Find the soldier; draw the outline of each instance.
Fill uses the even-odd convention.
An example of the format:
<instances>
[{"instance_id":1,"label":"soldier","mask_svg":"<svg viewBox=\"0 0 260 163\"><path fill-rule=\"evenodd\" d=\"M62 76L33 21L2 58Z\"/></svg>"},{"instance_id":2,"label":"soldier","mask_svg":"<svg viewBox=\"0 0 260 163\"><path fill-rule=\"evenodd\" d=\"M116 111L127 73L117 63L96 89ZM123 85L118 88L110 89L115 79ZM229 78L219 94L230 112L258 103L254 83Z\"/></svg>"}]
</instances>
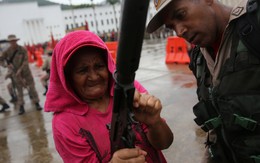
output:
<instances>
[{"instance_id":1,"label":"soldier","mask_svg":"<svg viewBox=\"0 0 260 163\"><path fill-rule=\"evenodd\" d=\"M190 67L197 80L197 94L199 102L193 107L193 111L196 117L194 120L208 135L205 143L206 147L205 156L201 162L206 163L259 163L260 159L260 86L259 78L260 76L260 50L259 46L260 30L260 0L239 0L234 7L227 6L216 0L154 0L157 12L148 24L147 32L151 33L163 25L174 30L179 37L183 37L189 42L196 46L191 54Z\"/></svg>"},{"instance_id":2,"label":"soldier","mask_svg":"<svg viewBox=\"0 0 260 163\"><path fill-rule=\"evenodd\" d=\"M10 43L10 47L5 51L4 51L2 56L0 59L5 60L7 61L9 69L13 71L11 74L13 78L17 91L17 104L19 107L19 115L20 115L24 114L25 110L24 109L23 88L24 87L28 88L29 93L32 97L32 99L31 99L35 105L37 110L42 110L42 108L39 104L39 100L38 93L36 92L34 80L31 71L29 67L28 58L27 52L25 48L17 44L18 38L17 39L15 35L9 35L8 38L8 42Z\"/></svg>"},{"instance_id":3,"label":"soldier","mask_svg":"<svg viewBox=\"0 0 260 163\"><path fill-rule=\"evenodd\" d=\"M0 96L0 103L2 106L1 110L0 111L1 112L5 112L5 110L9 108L9 106L4 99Z\"/></svg>"},{"instance_id":4,"label":"soldier","mask_svg":"<svg viewBox=\"0 0 260 163\"><path fill-rule=\"evenodd\" d=\"M47 92L48 88L48 81L50 77L50 72L51 62L52 50L48 50L47 53L47 58L46 58L42 67L42 70L47 72L46 73L45 75L41 77L41 82L44 88L45 88L45 92L42 94L45 96Z\"/></svg>"},{"instance_id":5,"label":"soldier","mask_svg":"<svg viewBox=\"0 0 260 163\"><path fill-rule=\"evenodd\" d=\"M5 79L6 79L10 78L11 80L11 81L7 86L8 91L11 97L10 103L11 102L13 103L17 101L16 95L16 91L12 76L11 73L12 75L12 70L8 68L8 71L5 77ZM5 51L9 46L9 44L7 40L0 40L0 58L2 55L3 51ZM7 64L4 60L0 60L0 66L1 66L5 68L7 68Z\"/></svg>"}]
</instances>

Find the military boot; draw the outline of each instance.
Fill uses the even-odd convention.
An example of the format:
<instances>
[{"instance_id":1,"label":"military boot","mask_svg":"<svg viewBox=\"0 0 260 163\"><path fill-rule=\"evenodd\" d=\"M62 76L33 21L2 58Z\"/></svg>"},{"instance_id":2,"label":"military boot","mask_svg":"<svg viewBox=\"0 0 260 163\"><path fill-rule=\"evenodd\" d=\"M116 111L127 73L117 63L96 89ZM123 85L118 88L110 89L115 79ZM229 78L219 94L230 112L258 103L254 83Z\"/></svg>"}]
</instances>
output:
<instances>
[{"instance_id":1,"label":"military boot","mask_svg":"<svg viewBox=\"0 0 260 163\"><path fill-rule=\"evenodd\" d=\"M11 103L15 103L17 100L16 96L12 95L10 96L12 97L10 101Z\"/></svg>"},{"instance_id":2,"label":"military boot","mask_svg":"<svg viewBox=\"0 0 260 163\"><path fill-rule=\"evenodd\" d=\"M35 102L36 108L36 110L42 110L42 108L39 104L38 101L36 104Z\"/></svg>"},{"instance_id":3,"label":"military boot","mask_svg":"<svg viewBox=\"0 0 260 163\"><path fill-rule=\"evenodd\" d=\"M19 111L19 113L17 114L21 115L25 113L25 110L23 105L21 105Z\"/></svg>"},{"instance_id":4,"label":"military boot","mask_svg":"<svg viewBox=\"0 0 260 163\"><path fill-rule=\"evenodd\" d=\"M48 86L45 86L45 93L44 91L43 95L46 96L48 90Z\"/></svg>"},{"instance_id":5,"label":"military boot","mask_svg":"<svg viewBox=\"0 0 260 163\"><path fill-rule=\"evenodd\" d=\"M5 103L6 104L3 104L1 109L0 112L5 112L6 109L10 108L9 105Z\"/></svg>"}]
</instances>

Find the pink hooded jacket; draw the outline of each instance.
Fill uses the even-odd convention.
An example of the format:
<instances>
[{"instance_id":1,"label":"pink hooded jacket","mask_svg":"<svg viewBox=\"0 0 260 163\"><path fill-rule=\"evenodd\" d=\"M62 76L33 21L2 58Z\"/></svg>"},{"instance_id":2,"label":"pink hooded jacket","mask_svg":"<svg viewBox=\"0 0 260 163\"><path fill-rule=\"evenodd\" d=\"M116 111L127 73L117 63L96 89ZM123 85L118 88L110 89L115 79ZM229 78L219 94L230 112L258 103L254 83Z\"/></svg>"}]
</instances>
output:
<instances>
[{"instance_id":1,"label":"pink hooded jacket","mask_svg":"<svg viewBox=\"0 0 260 163\"><path fill-rule=\"evenodd\" d=\"M65 163L93 163L100 162L105 163L109 162L111 156L110 153L110 148L109 131L106 125L111 123L113 103L113 93L114 81L111 81L110 92L110 96L111 96L108 108L106 113L102 113L93 108L90 108L87 103L84 102L78 98L66 81L64 74L64 67L76 50L84 46L91 46L106 50L107 52L108 69L111 74L114 72L115 68L114 62L104 42L96 35L88 31L76 31L68 34L56 45L52 57L52 62L50 76L50 81L44 109L47 112L54 112L52 124L53 128L53 135L56 148ZM142 87L139 83L135 81L135 86L138 91L142 93L147 93L146 89ZM137 144L144 144L141 136L137 137ZM165 161L165 160L160 151L158 151L158 156Z\"/></svg>"}]
</instances>

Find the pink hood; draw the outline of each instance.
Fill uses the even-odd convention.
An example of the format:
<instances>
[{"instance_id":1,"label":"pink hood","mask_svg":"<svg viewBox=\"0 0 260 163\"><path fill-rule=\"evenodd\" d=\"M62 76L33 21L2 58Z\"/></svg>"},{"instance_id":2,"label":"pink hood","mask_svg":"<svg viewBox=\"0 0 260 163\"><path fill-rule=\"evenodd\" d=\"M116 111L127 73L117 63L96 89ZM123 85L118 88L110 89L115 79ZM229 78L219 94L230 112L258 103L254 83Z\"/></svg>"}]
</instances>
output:
<instances>
[{"instance_id":1,"label":"pink hood","mask_svg":"<svg viewBox=\"0 0 260 163\"><path fill-rule=\"evenodd\" d=\"M44 109L47 112L70 112L81 115L85 114L88 110L87 104L80 100L68 86L67 86L64 74L64 68L69 58L73 55L76 50L84 46L91 46L106 50L107 52L108 70L109 68L110 73L113 73L115 69L115 65L111 55L104 42L96 35L91 32L87 31L76 31L68 34L62 39L58 43L55 48L52 56L52 60L50 78L49 86L48 91L46 98ZM111 87L110 94L113 95L113 86ZM112 85L115 83L111 81Z\"/></svg>"}]
</instances>

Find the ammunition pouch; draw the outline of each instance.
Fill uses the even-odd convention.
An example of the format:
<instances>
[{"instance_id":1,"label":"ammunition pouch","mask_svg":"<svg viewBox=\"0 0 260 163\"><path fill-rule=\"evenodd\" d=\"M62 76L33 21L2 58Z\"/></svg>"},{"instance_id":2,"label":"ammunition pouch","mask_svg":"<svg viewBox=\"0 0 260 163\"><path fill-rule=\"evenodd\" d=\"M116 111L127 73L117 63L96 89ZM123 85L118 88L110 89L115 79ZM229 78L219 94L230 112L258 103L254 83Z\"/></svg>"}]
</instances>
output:
<instances>
[{"instance_id":1,"label":"ammunition pouch","mask_svg":"<svg viewBox=\"0 0 260 163\"><path fill-rule=\"evenodd\" d=\"M226 138L226 143L228 143L233 151L239 163L259 163L260 159L260 102L259 104L260 98L260 94L252 94L250 95L236 95L221 97L216 100L217 105L219 114L220 114L222 127L221 135Z\"/></svg>"},{"instance_id":2,"label":"ammunition pouch","mask_svg":"<svg viewBox=\"0 0 260 163\"><path fill-rule=\"evenodd\" d=\"M256 136L239 136L233 140L232 140L230 144L235 155L236 161L233 160L230 155L229 156L227 151L226 153L227 147L221 143L223 142L219 140L215 143L208 146L208 152L211 159L217 161L217 162L226 163L234 162L239 163L259 163L260 159L260 136L258 135Z\"/></svg>"},{"instance_id":3,"label":"ammunition pouch","mask_svg":"<svg viewBox=\"0 0 260 163\"><path fill-rule=\"evenodd\" d=\"M260 135L260 102L259 104L260 99L260 95L233 95L231 96L226 96L225 98L221 97L217 99L218 110L221 117L222 122L226 129L231 132L243 132L256 133Z\"/></svg>"},{"instance_id":4,"label":"ammunition pouch","mask_svg":"<svg viewBox=\"0 0 260 163\"><path fill-rule=\"evenodd\" d=\"M210 130L219 126L221 121L220 122L220 118L210 100L200 100L193 108L193 112L196 117L194 120L195 121L197 125L201 126L202 129L206 132L207 132Z\"/></svg>"},{"instance_id":5,"label":"ammunition pouch","mask_svg":"<svg viewBox=\"0 0 260 163\"><path fill-rule=\"evenodd\" d=\"M214 159L231 160L230 156L225 156L222 151L226 149L219 149L223 147L217 144L225 144L219 136L224 137L233 151L239 163L260 163L260 102L260 94L253 94L251 95L241 95L223 96L216 99L214 105L212 103L210 100L201 100L193 107L193 111L196 117L194 121L206 132L213 129L217 130L218 139L216 143L209 145L209 152Z\"/></svg>"}]
</instances>

